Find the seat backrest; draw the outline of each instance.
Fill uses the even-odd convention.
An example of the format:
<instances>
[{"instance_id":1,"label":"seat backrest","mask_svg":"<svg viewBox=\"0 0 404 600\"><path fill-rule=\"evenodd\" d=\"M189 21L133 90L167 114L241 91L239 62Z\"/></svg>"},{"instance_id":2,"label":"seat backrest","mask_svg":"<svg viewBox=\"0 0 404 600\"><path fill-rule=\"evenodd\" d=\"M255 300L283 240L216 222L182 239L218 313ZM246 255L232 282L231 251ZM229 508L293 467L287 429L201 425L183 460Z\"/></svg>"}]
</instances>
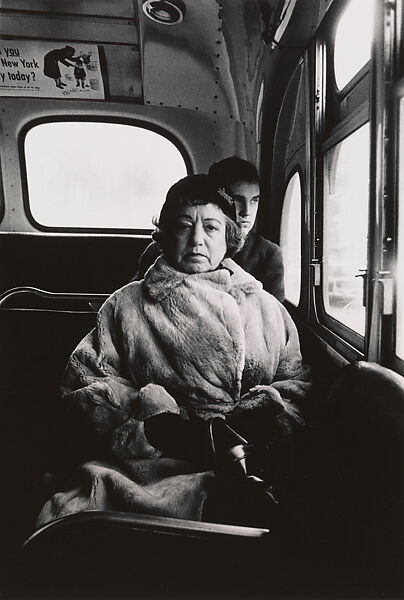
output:
<instances>
[{"instance_id":1,"label":"seat backrest","mask_svg":"<svg viewBox=\"0 0 404 600\"><path fill-rule=\"evenodd\" d=\"M42 481L44 473L69 464L79 462L91 451L92 440L88 432L66 412L59 401L59 387L62 374L69 356L82 337L94 326L96 313L89 311L84 312L29 309L4 309L0 310L0 399L1 481L7 493L2 494L1 505L2 521L0 535L6 536L8 551L13 543L18 545L31 531L43 499ZM80 446L78 440L84 441Z\"/></svg>"},{"instance_id":2,"label":"seat backrest","mask_svg":"<svg viewBox=\"0 0 404 600\"><path fill-rule=\"evenodd\" d=\"M378 464L380 469L378 475L384 479L393 474L392 470L400 464L403 465L404 451L404 378L391 370L374 363L359 361L345 367L334 383L325 402L325 410L335 433L334 443L345 447L347 452L355 450L351 457L351 469L355 460L369 464L369 460L373 460L372 469Z\"/></svg>"},{"instance_id":3,"label":"seat backrest","mask_svg":"<svg viewBox=\"0 0 404 600\"><path fill-rule=\"evenodd\" d=\"M343 368L331 387L328 395L323 401L320 413L316 422L317 431L312 446L312 462L316 463L311 481L311 513L319 524L319 538L324 541L324 552L332 553L336 576L341 577L341 572L348 579L376 597L380 594L391 597L404 592L403 578L404 550L404 378L392 371L377 364L359 361Z\"/></svg>"}]
</instances>

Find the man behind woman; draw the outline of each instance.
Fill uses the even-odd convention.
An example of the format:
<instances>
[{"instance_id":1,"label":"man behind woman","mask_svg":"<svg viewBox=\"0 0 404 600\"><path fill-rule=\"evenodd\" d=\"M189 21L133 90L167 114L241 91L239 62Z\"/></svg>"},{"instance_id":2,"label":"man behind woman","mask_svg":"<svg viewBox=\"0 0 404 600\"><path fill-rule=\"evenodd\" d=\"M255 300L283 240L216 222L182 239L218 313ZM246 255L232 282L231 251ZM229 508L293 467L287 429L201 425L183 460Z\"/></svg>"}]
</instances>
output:
<instances>
[{"instance_id":1,"label":"man behind woman","mask_svg":"<svg viewBox=\"0 0 404 600\"><path fill-rule=\"evenodd\" d=\"M240 223L244 242L242 248L233 256L233 260L249 273L262 282L264 290L276 297L280 302L284 302L284 271L281 251L279 246L257 234L254 228L259 202L260 190L258 173L256 167L251 163L236 156L232 156L212 164L209 170L209 176L213 178L218 186L223 189L234 201L236 222ZM146 271L160 254L157 244L153 241L146 249L139 259L138 270L133 279L138 280L142 279Z\"/></svg>"}]
</instances>

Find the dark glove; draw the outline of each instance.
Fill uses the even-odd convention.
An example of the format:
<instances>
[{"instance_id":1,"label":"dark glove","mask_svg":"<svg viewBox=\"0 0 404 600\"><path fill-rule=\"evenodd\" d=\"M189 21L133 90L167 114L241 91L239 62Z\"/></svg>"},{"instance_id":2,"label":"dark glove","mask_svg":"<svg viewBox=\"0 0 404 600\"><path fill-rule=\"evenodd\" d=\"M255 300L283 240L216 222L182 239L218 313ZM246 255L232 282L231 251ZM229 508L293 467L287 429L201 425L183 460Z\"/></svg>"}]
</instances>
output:
<instances>
[{"instance_id":1,"label":"dark glove","mask_svg":"<svg viewBox=\"0 0 404 600\"><path fill-rule=\"evenodd\" d=\"M180 415L171 413L164 413L148 418L144 423L144 428L145 434L150 444L162 451L165 456L179 459L188 460L196 464L199 468L210 469L212 466L212 452L207 431L207 427L206 422L201 419L195 418L191 420L183 419Z\"/></svg>"}]
</instances>

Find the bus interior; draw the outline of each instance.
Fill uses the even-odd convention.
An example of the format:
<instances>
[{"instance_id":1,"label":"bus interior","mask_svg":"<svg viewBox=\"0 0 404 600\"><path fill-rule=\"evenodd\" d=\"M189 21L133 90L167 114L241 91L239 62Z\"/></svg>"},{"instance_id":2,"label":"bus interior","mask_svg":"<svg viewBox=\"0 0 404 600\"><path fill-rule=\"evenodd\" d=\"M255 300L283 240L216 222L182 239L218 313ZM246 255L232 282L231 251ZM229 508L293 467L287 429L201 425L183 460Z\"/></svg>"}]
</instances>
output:
<instances>
[{"instance_id":1,"label":"bus interior","mask_svg":"<svg viewBox=\"0 0 404 600\"><path fill-rule=\"evenodd\" d=\"M0 315L2 516L1 521L1 582L3 598L259 598L401 598L403 593L404 323L404 215L404 81L402 0L64 0L0 0ZM33 532L43 498L43 477L63 465L66 469L93 456L97 443L81 423L67 422L59 412L57 398L61 375L73 348L95 324L97 306L134 276L138 259L151 240L153 224L170 186L186 174L206 173L212 163L236 154L258 166L261 191L256 231L280 246L284 258L286 307L298 328L303 356L316 377L316 408L302 454L311 471L302 475L299 508L282 528L272 530L116 513L77 513ZM60 63L61 79L44 74L44 55L68 47L82 60L80 70Z\"/></svg>"}]
</instances>

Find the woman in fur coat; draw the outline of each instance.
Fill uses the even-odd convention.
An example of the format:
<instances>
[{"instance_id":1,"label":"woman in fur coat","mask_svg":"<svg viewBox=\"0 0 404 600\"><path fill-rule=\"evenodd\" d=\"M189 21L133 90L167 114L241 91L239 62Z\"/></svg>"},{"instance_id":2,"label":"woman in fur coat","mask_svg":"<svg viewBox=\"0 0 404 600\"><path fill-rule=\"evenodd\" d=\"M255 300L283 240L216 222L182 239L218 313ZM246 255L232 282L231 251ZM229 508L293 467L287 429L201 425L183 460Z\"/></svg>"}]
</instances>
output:
<instances>
[{"instance_id":1,"label":"woman in fur coat","mask_svg":"<svg viewBox=\"0 0 404 600\"><path fill-rule=\"evenodd\" d=\"M262 288L262 284L236 264L230 257L239 250L242 238L239 225L233 220L234 208L231 197L217 187L208 175L193 175L180 180L169 191L153 236L163 251L141 281L132 282L115 292L99 310L96 327L84 338L70 357L62 385L62 396L64 401L79 408L86 415L93 427L133 479L143 482L147 469L166 459L194 463L194 470L208 470L212 468L203 446L207 440L205 423L216 417L222 418L253 443L271 442L270 438L279 435L278 424L282 435L303 424L299 409L309 388L302 363L296 327L284 306Z\"/></svg>"}]
</instances>

